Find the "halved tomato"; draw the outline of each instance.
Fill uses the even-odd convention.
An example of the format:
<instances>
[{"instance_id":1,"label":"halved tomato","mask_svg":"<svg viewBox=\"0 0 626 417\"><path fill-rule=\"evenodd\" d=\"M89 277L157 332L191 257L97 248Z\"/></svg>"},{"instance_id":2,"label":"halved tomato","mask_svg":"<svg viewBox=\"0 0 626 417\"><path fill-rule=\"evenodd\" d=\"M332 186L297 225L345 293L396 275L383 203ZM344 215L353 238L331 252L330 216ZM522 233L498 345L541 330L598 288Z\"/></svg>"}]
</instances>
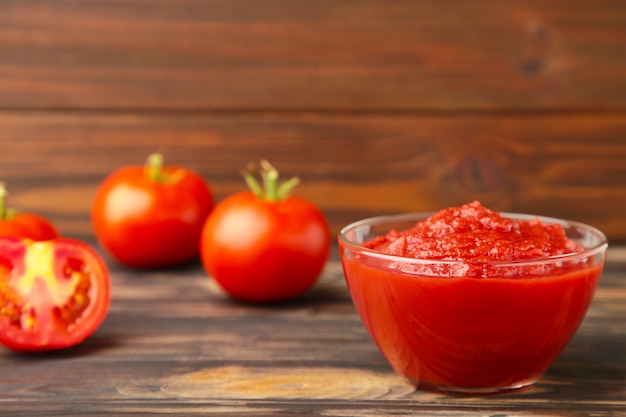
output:
<instances>
[{"instance_id":1,"label":"halved tomato","mask_svg":"<svg viewBox=\"0 0 626 417\"><path fill-rule=\"evenodd\" d=\"M25 239L9 238L0 238L0 343L13 350L25 352L47 351L69 347L78 344L88 337L100 326L107 314L110 303L110 281L107 267L99 254L86 243L73 239L63 238L40 242Z\"/></svg>"}]
</instances>

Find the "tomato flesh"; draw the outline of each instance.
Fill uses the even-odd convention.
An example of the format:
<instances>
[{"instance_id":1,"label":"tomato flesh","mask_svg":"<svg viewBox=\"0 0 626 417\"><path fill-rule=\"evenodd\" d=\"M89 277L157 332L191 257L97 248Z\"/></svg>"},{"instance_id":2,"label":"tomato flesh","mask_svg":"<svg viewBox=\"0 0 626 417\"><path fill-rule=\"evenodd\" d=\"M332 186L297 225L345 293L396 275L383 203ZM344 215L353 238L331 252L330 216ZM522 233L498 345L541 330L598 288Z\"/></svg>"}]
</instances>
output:
<instances>
[{"instance_id":1,"label":"tomato flesh","mask_svg":"<svg viewBox=\"0 0 626 417\"><path fill-rule=\"evenodd\" d=\"M0 343L13 350L29 352L53 350L76 345L92 334L100 325L107 314L110 302L110 283L107 269L99 254L85 243L69 239L59 239L43 242L6 238L0 238Z\"/></svg>"}]
</instances>

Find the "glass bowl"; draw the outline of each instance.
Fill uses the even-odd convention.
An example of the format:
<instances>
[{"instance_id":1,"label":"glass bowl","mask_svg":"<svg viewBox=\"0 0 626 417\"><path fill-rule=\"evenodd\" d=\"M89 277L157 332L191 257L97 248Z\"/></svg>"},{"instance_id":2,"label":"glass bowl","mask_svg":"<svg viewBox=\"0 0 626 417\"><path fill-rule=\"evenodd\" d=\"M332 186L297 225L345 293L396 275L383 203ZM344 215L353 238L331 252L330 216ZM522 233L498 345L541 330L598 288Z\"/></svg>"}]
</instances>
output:
<instances>
[{"instance_id":1,"label":"glass bowl","mask_svg":"<svg viewBox=\"0 0 626 417\"><path fill-rule=\"evenodd\" d=\"M405 230L434 213L414 213L376 217L358 221L343 228L339 235L340 258L352 300L364 325L379 349L396 372L423 390L463 394L488 394L509 392L531 385L539 379L572 338L583 319L591 302L601 275L608 243L602 232L585 224L545 217L506 213L502 216L520 220L540 219L542 223L557 223L562 225L568 238L585 248L582 252L539 259L510 262L485 262L441 261L393 256L365 248L362 243L393 230Z\"/></svg>"}]
</instances>

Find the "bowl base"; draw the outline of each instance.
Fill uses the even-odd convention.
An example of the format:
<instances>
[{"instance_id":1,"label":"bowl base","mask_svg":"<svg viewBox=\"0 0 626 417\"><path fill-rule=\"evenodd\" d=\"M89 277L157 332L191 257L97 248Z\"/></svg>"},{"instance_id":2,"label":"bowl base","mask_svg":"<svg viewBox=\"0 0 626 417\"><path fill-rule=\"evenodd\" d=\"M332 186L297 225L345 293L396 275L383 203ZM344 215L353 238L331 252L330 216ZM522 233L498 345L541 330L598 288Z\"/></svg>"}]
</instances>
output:
<instances>
[{"instance_id":1,"label":"bowl base","mask_svg":"<svg viewBox=\"0 0 626 417\"><path fill-rule=\"evenodd\" d=\"M416 383L415 381L411 381L417 388L419 390L444 394L448 395L465 396L481 396L504 395L520 391L530 387L534 384L535 381L507 387L463 387L439 385L422 382Z\"/></svg>"}]
</instances>

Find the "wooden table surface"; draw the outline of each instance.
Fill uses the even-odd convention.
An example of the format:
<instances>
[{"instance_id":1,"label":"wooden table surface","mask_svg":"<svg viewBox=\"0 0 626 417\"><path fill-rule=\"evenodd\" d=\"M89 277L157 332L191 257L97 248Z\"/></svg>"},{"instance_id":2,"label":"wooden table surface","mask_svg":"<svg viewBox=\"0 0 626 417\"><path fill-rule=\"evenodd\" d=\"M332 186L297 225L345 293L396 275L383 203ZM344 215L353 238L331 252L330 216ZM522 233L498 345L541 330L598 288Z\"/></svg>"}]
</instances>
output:
<instances>
[{"instance_id":1,"label":"wooden table surface","mask_svg":"<svg viewBox=\"0 0 626 417\"><path fill-rule=\"evenodd\" d=\"M34 356L0 350L0 416L141 415L155 414L164 415L278 416L301 415L324 416L380 416L395 415L444 416L526 416L530 415L618 416L626 411L626 247L609 248L607 264L600 286L586 318L574 339L536 386L515 394L486 397L454 397L417 391L394 373L369 338L352 305L335 252L317 286L299 300L278 306L255 306L233 302L222 295L197 264L176 270L136 272L111 264L113 299L109 315L100 329L84 343L68 350Z\"/></svg>"}]
</instances>

